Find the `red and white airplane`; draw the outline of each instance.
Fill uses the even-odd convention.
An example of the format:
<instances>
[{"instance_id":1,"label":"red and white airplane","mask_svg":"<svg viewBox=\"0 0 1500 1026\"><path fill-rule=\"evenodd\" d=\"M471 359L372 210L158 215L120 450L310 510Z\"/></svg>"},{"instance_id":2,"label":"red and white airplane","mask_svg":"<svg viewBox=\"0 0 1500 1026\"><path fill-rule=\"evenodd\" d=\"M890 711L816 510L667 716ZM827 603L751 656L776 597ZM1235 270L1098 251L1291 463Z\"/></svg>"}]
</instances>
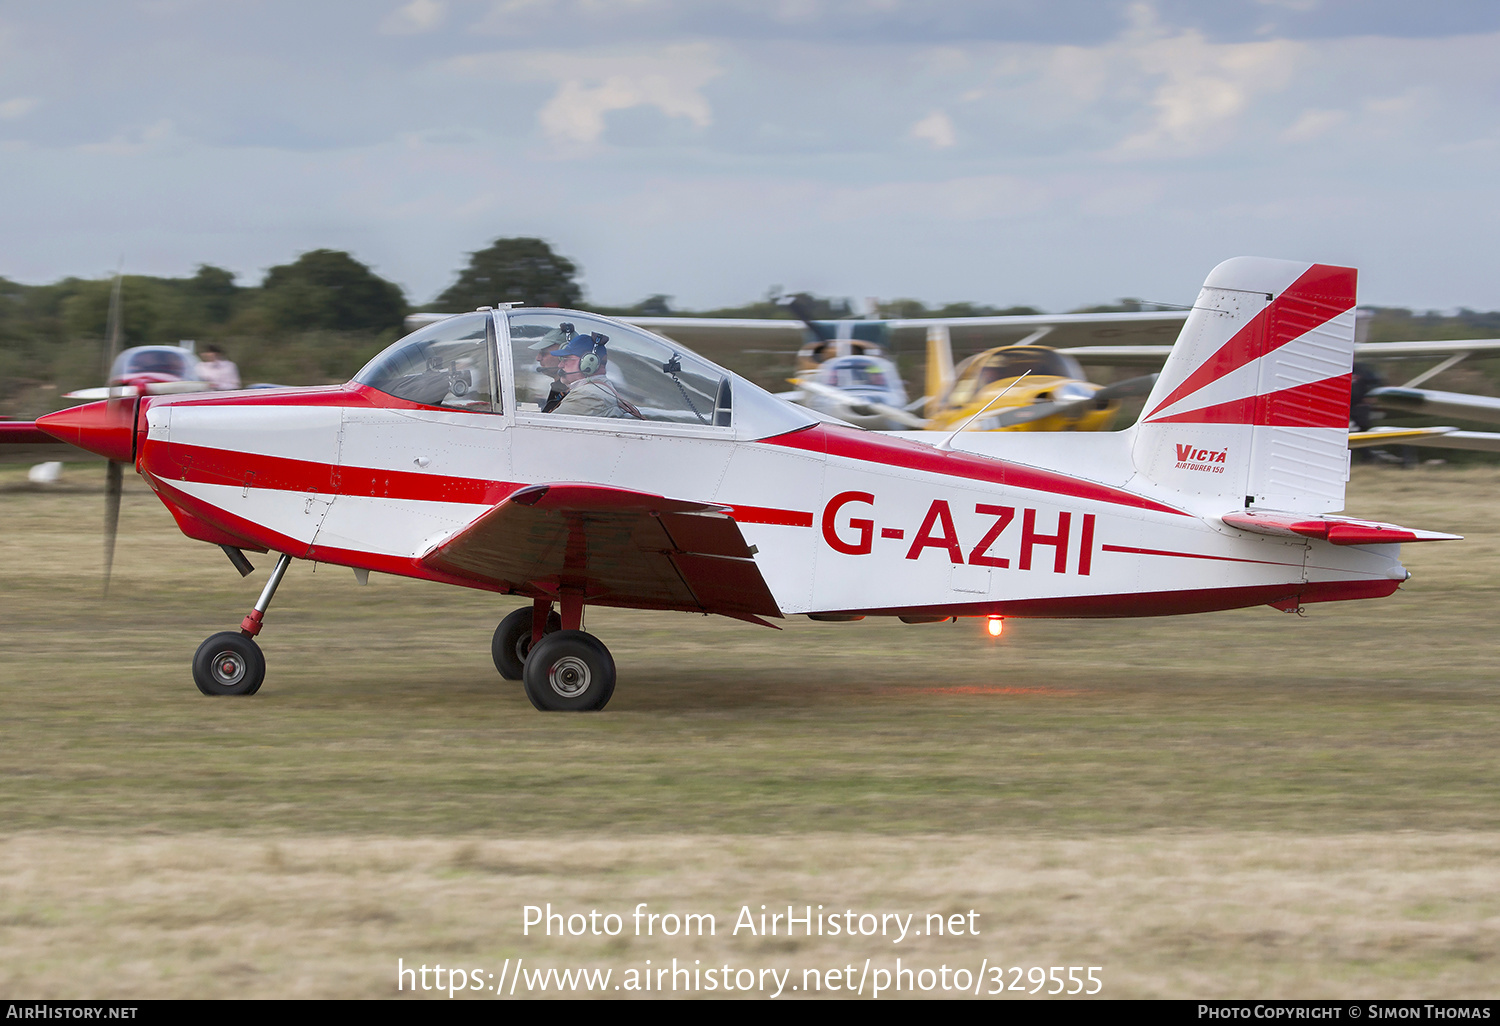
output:
<instances>
[{"instance_id":1,"label":"red and white airplane","mask_svg":"<svg viewBox=\"0 0 1500 1026\"><path fill-rule=\"evenodd\" d=\"M520 679L539 710L601 709L615 689L616 667L604 644L581 630L587 605L713 613L753 622L800 613L826 621L891 615L916 624L957 617L1109 617L1176 614L1261 605L1292 611L1307 603L1388 596L1406 579L1398 544L1457 537L1335 515L1344 503L1356 272L1346 267L1238 257L1211 272L1135 427L1116 433L873 433L819 419L647 330L589 314L548 309L489 309L445 319L397 341L344 386L117 399L56 412L37 422L50 435L136 467L189 537L220 545L245 573L244 549L280 554L271 578L239 629L207 638L193 660L194 681L205 694L254 694L266 665L257 641L268 605L293 558L323 562L532 598L497 627L491 652L502 676ZM576 333L608 336L603 373L634 413L618 418L542 412L551 381L536 364L545 341Z\"/></svg>"}]
</instances>

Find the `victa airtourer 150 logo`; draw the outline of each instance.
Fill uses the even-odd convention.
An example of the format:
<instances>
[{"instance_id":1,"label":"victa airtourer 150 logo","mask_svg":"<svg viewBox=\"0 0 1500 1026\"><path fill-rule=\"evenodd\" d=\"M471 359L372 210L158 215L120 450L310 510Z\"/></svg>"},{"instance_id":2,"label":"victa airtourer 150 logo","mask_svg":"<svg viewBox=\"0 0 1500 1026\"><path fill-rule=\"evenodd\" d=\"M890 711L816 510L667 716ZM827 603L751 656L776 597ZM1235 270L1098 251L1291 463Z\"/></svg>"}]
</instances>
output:
<instances>
[{"instance_id":1,"label":"victa airtourer 150 logo","mask_svg":"<svg viewBox=\"0 0 1500 1026\"><path fill-rule=\"evenodd\" d=\"M1192 444L1184 444L1176 443L1177 461L1174 468L1217 473L1223 473L1228 450L1215 450L1199 448Z\"/></svg>"}]
</instances>

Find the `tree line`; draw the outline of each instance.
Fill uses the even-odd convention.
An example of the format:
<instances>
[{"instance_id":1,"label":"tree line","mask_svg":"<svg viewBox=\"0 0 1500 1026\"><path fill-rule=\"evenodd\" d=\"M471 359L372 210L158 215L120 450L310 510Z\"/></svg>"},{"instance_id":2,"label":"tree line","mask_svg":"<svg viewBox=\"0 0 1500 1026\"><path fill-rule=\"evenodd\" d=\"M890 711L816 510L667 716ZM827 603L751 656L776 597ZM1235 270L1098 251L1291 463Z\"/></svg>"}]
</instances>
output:
<instances>
[{"instance_id":1,"label":"tree line","mask_svg":"<svg viewBox=\"0 0 1500 1026\"><path fill-rule=\"evenodd\" d=\"M343 381L402 332L402 319L415 309L399 287L344 251L318 249L269 270L258 285L239 285L233 272L204 263L188 278L124 275L121 284L121 347L193 341L220 346L239 364L244 380L304 384ZM0 278L0 416L31 417L63 404L58 397L67 390L101 384L107 369L105 343L113 279L68 279L32 287ZM793 317L778 286L761 298L737 307L693 312L674 309L669 294L655 294L628 308L589 305L578 282L579 268L539 238L501 238L474 254L443 294L419 309L459 311L506 302L585 309L609 315ZM1373 311L1370 339L1486 337L1500 334L1500 312L1443 315L1390 308ZM911 298L879 303L882 317L967 316L1040 313L1034 307L955 303L931 307ZM854 313L850 300L803 294L801 308L820 320L847 317ZM1139 300L1124 300L1089 311L1143 309Z\"/></svg>"}]
</instances>

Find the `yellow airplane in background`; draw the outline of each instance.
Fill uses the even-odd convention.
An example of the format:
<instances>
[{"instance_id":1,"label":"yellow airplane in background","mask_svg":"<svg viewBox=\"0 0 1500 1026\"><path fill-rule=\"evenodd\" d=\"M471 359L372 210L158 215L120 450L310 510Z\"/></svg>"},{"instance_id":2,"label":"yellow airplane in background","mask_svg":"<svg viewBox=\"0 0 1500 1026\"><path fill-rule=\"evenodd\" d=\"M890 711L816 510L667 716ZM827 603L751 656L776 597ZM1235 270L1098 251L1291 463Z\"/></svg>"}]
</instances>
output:
<instances>
[{"instance_id":1,"label":"yellow airplane in background","mask_svg":"<svg viewBox=\"0 0 1500 1026\"><path fill-rule=\"evenodd\" d=\"M993 348L970 357L954 368L947 327L933 326L928 329L925 419L925 429L941 431L972 430L1091 431L1109 430L1124 398L1147 394L1155 380L1155 373L1104 386L1089 382L1079 362L1065 351L1039 345L1021 344Z\"/></svg>"}]
</instances>

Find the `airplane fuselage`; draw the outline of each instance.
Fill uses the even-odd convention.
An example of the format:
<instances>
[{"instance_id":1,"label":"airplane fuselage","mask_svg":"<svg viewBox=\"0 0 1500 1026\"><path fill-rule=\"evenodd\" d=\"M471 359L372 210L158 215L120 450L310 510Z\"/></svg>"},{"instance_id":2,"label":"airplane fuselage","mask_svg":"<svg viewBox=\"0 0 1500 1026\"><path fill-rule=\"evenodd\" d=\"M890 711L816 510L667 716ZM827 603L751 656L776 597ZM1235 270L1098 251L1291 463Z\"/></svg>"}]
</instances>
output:
<instances>
[{"instance_id":1,"label":"airplane fuselage","mask_svg":"<svg viewBox=\"0 0 1500 1026\"><path fill-rule=\"evenodd\" d=\"M324 389L147 398L141 411L136 466L192 537L364 569L500 590L505 586L445 575L420 562L424 554L520 489L539 483L565 481L616 487L725 506L754 550L755 563L782 612L893 615L1134 616L1389 595L1406 577L1395 545L1336 546L1316 539L1271 537L1237 530L1155 488L1127 486L826 423L757 440L736 439L730 428L537 415L488 415L418 406L359 385Z\"/></svg>"}]
</instances>

